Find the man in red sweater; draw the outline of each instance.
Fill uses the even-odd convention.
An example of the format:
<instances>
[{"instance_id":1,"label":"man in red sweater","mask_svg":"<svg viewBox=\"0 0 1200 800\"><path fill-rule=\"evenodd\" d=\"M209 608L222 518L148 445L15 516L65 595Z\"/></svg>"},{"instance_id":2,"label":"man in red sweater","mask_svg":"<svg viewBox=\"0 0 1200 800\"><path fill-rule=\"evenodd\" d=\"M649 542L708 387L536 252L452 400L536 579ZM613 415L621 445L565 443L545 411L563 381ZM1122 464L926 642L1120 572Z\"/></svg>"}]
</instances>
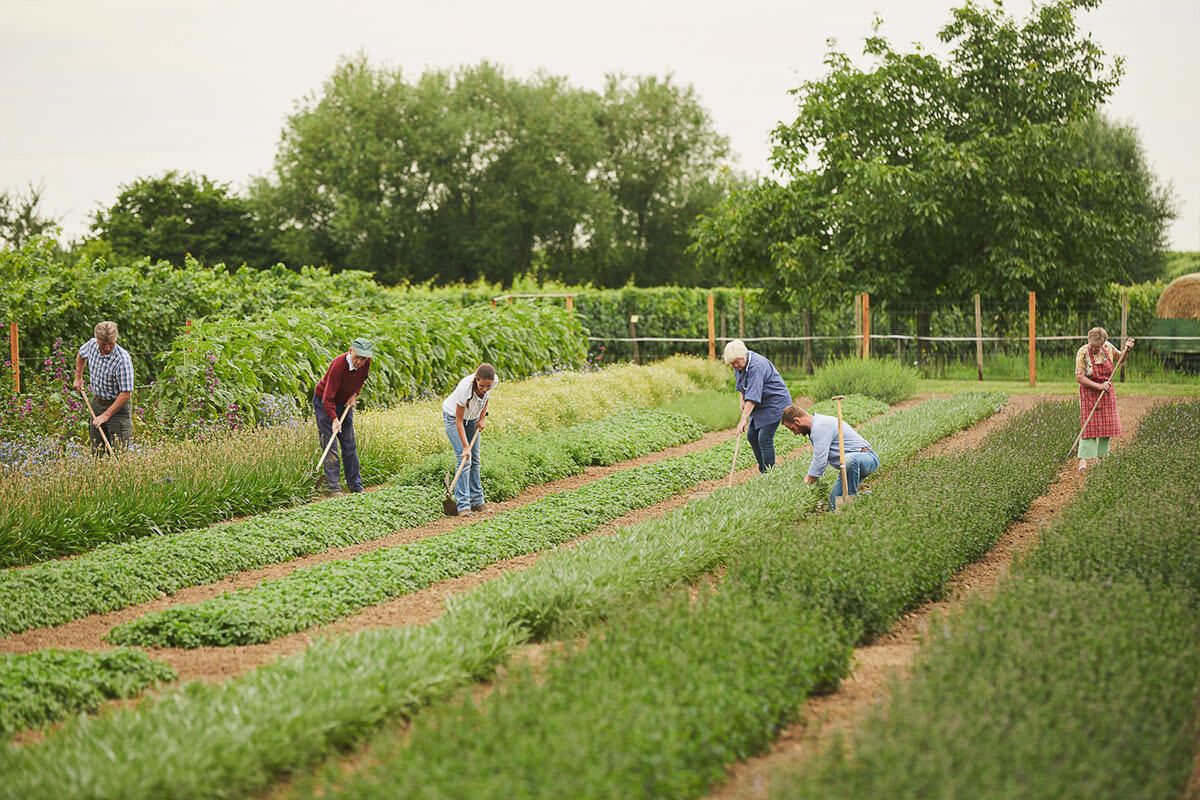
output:
<instances>
[{"instance_id":1,"label":"man in red sweater","mask_svg":"<svg viewBox=\"0 0 1200 800\"><path fill-rule=\"evenodd\" d=\"M328 445L331 436L338 436L338 447L331 449L323 465L326 482L325 494L340 494L338 450L340 448L347 486L351 492L362 492L363 488L353 426L353 412L357 397L368 375L373 351L373 344L365 338L355 338L350 350L334 359L314 391L313 402L322 450ZM344 421L340 421L342 413L346 415Z\"/></svg>"}]
</instances>

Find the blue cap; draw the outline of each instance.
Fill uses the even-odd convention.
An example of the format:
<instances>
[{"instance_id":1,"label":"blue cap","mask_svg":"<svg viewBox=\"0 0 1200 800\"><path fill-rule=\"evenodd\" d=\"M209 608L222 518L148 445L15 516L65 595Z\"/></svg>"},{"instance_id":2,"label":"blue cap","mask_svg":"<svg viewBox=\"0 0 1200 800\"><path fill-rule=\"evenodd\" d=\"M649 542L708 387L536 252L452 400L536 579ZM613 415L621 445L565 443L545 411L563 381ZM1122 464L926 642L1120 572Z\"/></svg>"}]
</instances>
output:
<instances>
[{"instance_id":1,"label":"blue cap","mask_svg":"<svg viewBox=\"0 0 1200 800\"><path fill-rule=\"evenodd\" d=\"M350 345L355 355L369 359L373 357L373 343L368 339L360 337L354 339Z\"/></svg>"}]
</instances>

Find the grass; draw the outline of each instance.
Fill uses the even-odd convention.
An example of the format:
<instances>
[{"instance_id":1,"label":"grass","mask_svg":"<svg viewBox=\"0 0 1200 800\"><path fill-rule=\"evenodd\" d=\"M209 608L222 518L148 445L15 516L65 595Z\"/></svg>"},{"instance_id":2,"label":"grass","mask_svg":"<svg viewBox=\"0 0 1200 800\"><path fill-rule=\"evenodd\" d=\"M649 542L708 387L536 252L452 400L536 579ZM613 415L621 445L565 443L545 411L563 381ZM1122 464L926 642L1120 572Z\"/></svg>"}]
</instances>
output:
<instances>
[{"instance_id":1,"label":"grass","mask_svg":"<svg viewBox=\"0 0 1200 800\"><path fill-rule=\"evenodd\" d=\"M782 469L775 475L716 493L664 517L572 549L549 554L528 571L467 595L429 626L368 632L318 642L298 654L218 685L192 684L140 706L74 722L39 745L0 752L0 797L53 796L215 798L261 791L273 780L360 742L386 719L405 718L466 683L493 675L496 667L539 630L574 622L587 623L727 562L751 534L790 531L798 518L814 509L828 486L800 492ZM1002 399L990 394L930 402L863 427L887 459L902 459L920 447L993 412ZM800 457L792 471L802 475L808 461Z\"/></svg>"},{"instance_id":2,"label":"grass","mask_svg":"<svg viewBox=\"0 0 1200 800\"><path fill-rule=\"evenodd\" d=\"M775 780L775 798L896 797L1056 798L1061 797L1161 798L1183 796L1193 769L1200 690L1200 569L1200 501L1194 489L1200 479L1200 453L1179 443L1200 439L1200 403L1159 407L1146 417L1135 440L1091 471L1086 486L993 599L972 601L962 614L935 626L911 681L898 687L892 699L853 734L851 743Z\"/></svg>"}]
</instances>

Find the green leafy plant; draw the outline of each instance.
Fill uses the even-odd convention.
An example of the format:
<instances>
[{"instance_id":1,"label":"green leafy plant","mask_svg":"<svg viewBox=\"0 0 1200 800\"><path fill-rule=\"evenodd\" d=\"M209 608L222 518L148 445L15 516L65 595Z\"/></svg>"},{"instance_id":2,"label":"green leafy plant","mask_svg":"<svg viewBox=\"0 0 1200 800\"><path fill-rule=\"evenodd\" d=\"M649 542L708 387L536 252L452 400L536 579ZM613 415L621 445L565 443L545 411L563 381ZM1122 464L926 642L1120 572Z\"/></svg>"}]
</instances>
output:
<instances>
[{"instance_id":1,"label":"green leafy plant","mask_svg":"<svg viewBox=\"0 0 1200 800\"><path fill-rule=\"evenodd\" d=\"M62 719L77 712L94 710L105 700L135 696L152 684L174 680L177 676L173 669L137 650L121 649L103 652L75 651L50 649L24 654L0 653L0 740L18 731Z\"/></svg>"},{"instance_id":2,"label":"green leafy plant","mask_svg":"<svg viewBox=\"0 0 1200 800\"><path fill-rule=\"evenodd\" d=\"M818 369L808 387L808 392L815 397L826 397L856 393L873 397L890 405L909 398L916 390L919 375L916 370L889 359L876 359L872 360L849 358L835 360Z\"/></svg>"}]
</instances>

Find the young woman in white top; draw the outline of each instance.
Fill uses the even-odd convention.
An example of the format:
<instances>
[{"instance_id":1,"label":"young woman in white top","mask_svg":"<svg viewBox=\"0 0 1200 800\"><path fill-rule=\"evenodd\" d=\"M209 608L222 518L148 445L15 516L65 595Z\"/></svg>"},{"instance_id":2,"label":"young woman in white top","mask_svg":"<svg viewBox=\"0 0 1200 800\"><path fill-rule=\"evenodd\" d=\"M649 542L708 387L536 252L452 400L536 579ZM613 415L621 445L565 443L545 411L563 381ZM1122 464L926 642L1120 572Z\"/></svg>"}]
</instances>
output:
<instances>
[{"instance_id":1,"label":"young woman in white top","mask_svg":"<svg viewBox=\"0 0 1200 800\"><path fill-rule=\"evenodd\" d=\"M480 447L476 434L484 429L490 391L498 381L495 369L491 364L483 363L473 373L463 378L444 401L442 406L445 429L457 460L467 462L453 490L459 515L481 512L486 507L480 472Z\"/></svg>"}]
</instances>

